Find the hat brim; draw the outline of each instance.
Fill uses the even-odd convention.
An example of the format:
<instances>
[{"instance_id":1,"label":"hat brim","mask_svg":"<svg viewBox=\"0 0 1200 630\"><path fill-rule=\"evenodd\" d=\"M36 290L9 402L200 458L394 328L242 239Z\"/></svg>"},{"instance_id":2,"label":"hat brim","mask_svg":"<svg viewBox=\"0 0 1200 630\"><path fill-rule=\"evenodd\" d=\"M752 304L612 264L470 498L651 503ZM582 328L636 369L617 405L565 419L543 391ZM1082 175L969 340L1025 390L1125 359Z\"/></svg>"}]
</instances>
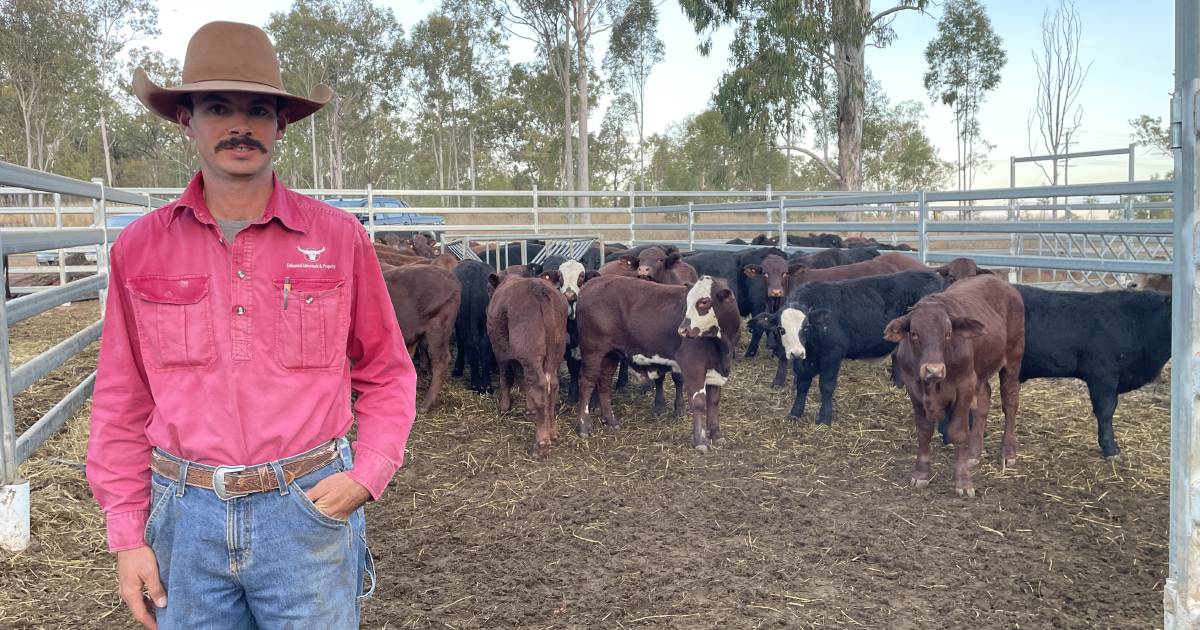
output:
<instances>
[{"instance_id":1,"label":"hat brim","mask_svg":"<svg viewBox=\"0 0 1200 630\"><path fill-rule=\"evenodd\" d=\"M150 111L171 122L177 122L177 107L182 96L199 92L238 92L271 95L281 99L288 111L287 119L289 123L294 123L307 117L319 110L333 98L333 91L325 84L316 85L307 97L301 97L265 84L242 81L203 81L171 87L163 87L154 83L140 67L134 73L132 87L134 94Z\"/></svg>"}]
</instances>

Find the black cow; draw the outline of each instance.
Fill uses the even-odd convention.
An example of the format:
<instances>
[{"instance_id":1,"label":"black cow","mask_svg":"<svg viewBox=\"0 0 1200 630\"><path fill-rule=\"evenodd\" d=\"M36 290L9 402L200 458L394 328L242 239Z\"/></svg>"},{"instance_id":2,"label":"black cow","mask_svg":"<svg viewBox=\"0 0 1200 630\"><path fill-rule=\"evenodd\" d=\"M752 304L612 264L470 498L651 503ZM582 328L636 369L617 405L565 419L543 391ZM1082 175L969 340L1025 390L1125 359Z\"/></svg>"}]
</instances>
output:
<instances>
[{"instance_id":1,"label":"black cow","mask_svg":"<svg viewBox=\"0 0 1200 630\"><path fill-rule=\"evenodd\" d=\"M862 262L879 256L878 248L851 248L847 249L829 248L818 252L808 253L799 252L791 254L788 258L789 263L803 263L808 269L820 269L846 265Z\"/></svg>"},{"instance_id":2,"label":"black cow","mask_svg":"<svg viewBox=\"0 0 1200 630\"><path fill-rule=\"evenodd\" d=\"M890 321L904 314L908 308L925 296L943 290L943 278L933 271L911 270L892 274L832 282L807 283L792 291L778 313L759 316L756 320L758 326L778 331L786 358L793 362L795 373L795 399L789 415L797 419L803 416L808 392L814 377L820 376L821 407L816 422L829 425L833 418L832 398L842 361L846 359L882 359L895 350L896 344L883 338L884 330Z\"/></svg>"},{"instance_id":3,"label":"black cow","mask_svg":"<svg viewBox=\"0 0 1200 630\"><path fill-rule=\"evenodd\" d=\"M1021 381L1042 377L1076 378L1086 382L1097 423L1099 444L1105 458L1118 458L1120 452L1113 433L1112 420L1120 394L1140 388L1157 378L1171 354L1171 295L1163 292L1120 290L1092 293L1048 290L1018 284L1017 288L1025 303L1026 330L1025 349L1020 376Z\"/></svg>"},{"instance_id":4,"label":"black cow","mask_svg":"<svg viewBox=\"0 0 1200 630\"><path fill-rule=\"evenodd\" d=\"M479 394L492 392L491 377L494 361L494 357L486 329L486 312L490 299L488 277L496 270L487 264L471 260L463 260L452 270L461 285L461 301L454 328L457 351L457 355L452 372L453 376L463 376L465 363L469 366L471 389Z\"/></svg>"},{"instance_id":5,"label":"black cow","mask_svg":"<svg viewBox=\"0 0 1200 630\"><path fill-rule=\"evenodd\" d=\"M522 264L522 258L521 253L522 243L516 242L498 246L491 242L488 247L481 251L477 252L477 256L484 262L490 265L495 273L497 256L499 260L501 269L513 265ZM525 243L527 261L531 261L544 247L544 241L530 240Z\"/></svg>"}]
</instances>

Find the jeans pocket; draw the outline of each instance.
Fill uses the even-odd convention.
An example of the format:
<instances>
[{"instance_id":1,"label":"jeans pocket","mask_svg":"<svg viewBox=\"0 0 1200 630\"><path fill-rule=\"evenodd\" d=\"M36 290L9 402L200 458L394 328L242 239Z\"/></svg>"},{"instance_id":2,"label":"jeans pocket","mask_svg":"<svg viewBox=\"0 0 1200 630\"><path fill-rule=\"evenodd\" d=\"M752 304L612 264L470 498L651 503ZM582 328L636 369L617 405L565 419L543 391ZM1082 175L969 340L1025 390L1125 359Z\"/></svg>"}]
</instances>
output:
<instances>
[{"instance_id":1,"label":"jeans pocket","mask_svg":"<svg viewBox=\"0 0 1200 630\"><path fill-rule=\"evenodd\" d=\"M154 537L155 525L160 521L162 516L167 510L167 505L175 494L176 482L171 482L165 485L161 484L152 478L151 483L151 508L143 534L146 544L150 545Z\"/></svg>"},{"instance_id":2,"label":"jeans pocket","mask_svg":"<svg viewBox=\"0 0 1200 630\"><path fill-rule=\"evenodd\" d=\"M359 593L357 599L360 603L373 595L377 585L377 575L375 563L369 547L366 542L365 536L359 535L358 539L362 549L362 553L361 557L362 567L359 580ZM363 586L365 581L369 581L369 587L364 591Z\"/></svg>"},{"instance_id":3,"label":"jeans pocket","mask_svg":"<svg viewBox=\"0 0 1200 630\"><path fill-rule=\"evenodd\" d=\"M304 513L308 515L312 520L321 525L333 529L342 529L349 526L349 520L343 520L334 518L321 512L314 502L308 498L305 492L296 482L292 482L289 487L289 494L295 497L295 501Z\"/></svg>"},{"instance_id":4,"label":"jeans pocket","mask_svg":"<svg viewBox=\"0 0 1200 630\"><path fill-rule=\"evenodd\" d=\"M337 278L324 279L308 278L283 278L274 281L279 304L274 347L275 360L284 368L293 370L326 369L343 365L338 359L345 360L349 312L344 295L344 280Z\"/></svg>"}]
</instances>

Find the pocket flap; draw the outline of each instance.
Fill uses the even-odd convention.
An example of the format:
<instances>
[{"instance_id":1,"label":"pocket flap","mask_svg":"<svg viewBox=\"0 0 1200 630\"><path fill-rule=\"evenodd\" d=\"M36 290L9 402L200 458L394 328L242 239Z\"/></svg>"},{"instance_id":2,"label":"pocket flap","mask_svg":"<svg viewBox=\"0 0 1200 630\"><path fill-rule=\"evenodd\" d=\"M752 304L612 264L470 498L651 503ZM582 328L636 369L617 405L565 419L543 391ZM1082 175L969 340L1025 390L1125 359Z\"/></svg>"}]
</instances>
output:
<instances>
[{"instance_id":1,"label":"pocket flap","mask_svg":"<svg viewBox=\"0 0 1200 630\"><path fill-rule=\"evenodd\" d=\"M126 288L138 298L150 302L179 305L196 304L207 295L209 288L208 275L189 275L187 276L156 276L131 278L126 281Z\"/></svg>"},{"instance_id":2,"label":"pocket flap","mask_svg":"<svg viewBox=\"0 0 1200 630\"><path fill-rule=\"evenodd\" d=\"M273 282L276 288L283 289L285 285L290 283L290 290L301 293L311 293L318 294L341 287L344 283L344 279L340 278L318 278L293 277L289 278L276 278Z\"/></svg>"}]
</instances>

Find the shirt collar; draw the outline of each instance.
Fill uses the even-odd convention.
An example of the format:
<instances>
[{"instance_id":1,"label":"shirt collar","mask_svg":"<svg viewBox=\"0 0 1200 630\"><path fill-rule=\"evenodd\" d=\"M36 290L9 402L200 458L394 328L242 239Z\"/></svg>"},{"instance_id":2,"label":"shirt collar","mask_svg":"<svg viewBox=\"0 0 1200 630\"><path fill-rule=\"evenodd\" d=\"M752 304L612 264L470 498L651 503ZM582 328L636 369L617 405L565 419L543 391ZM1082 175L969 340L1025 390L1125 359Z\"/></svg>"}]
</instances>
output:
<instances>
[{"instance_id":1,"label":"shirt collar","mask_svg":"<svg viewBox=\"0 0 1200 630\"><path fill-rule=\"evenodd\" d=\"M266 223L275 218L287 229L302 233L307 232L310 224L310 218L299 203L293 198L295 194L284 186L273 172L272 177L273 189L262 216L254 224ZM168 221L168 226L187 209L191 210L195 219L204 224L216 224L215 220L206 204L204 196L204 182L202 172L197 172L176 202Z\"/></svg>"}]
</instances>

